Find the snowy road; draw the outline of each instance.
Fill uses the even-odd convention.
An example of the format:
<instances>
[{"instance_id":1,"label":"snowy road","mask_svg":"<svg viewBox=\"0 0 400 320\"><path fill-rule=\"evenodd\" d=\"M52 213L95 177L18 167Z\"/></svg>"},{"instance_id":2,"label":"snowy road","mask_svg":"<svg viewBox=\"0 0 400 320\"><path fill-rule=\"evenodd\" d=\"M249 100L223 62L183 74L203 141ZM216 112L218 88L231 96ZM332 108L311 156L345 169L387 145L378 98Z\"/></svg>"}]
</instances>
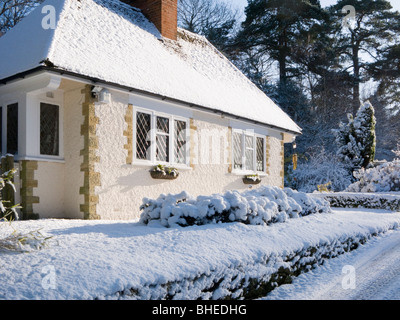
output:
<instances>
[{"instance_id":1,"label":"snowy road","mask_svg":"<svg viewBox=\"0 0 400 320\"><path fill-rule=\"evenodd\" d=\"M302 275L295 279L292 284L282 286L274 290L266 299L327 300L400 300L400 231L391 231L385 235L372 240L358 249L350 253L329 261L324 265L308 273Z\"/></svg>"}]
</instances>

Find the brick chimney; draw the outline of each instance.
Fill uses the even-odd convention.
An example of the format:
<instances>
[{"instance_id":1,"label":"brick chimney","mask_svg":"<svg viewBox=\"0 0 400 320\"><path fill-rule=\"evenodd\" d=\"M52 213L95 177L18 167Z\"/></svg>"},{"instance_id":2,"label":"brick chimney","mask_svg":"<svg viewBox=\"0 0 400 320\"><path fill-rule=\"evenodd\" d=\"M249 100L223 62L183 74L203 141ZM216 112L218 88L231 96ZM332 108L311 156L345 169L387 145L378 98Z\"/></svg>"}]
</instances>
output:
<instances>
[{"instance_id":1,"label":"brick chimney","mask_svg":"<svg viewBox=\"0 0 400 320\"><path fill-rule=\"evenodd\" d=\"M177 40L177 0L120 0L134 7L141 9L143 14L155 25L160 32L162 36L173 40Z\"/></svg>"}]
</instances>

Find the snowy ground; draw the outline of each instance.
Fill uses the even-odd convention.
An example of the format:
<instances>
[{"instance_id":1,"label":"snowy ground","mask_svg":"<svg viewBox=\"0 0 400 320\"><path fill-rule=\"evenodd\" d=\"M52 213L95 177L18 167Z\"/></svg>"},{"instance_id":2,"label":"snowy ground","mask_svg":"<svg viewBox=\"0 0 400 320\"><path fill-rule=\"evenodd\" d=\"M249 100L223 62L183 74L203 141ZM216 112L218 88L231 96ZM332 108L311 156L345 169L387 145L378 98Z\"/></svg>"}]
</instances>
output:
<instances>
[{"instance_id":1,"label":"snowy ground","mask_svg":"<svg viewBox=\"0 0 400 320\"><path fill-rule=\"evenodd\" d=\"M13 222L12 227L22 233L40 229L45 236L52 236L46 248L25 253L0 251L0 299L92 299L96 298L111 299L120 298L118 292L151 284L164 283L184 277L188 278L215 270L222 270L257 260L264 254L290 252L308 245L317 245L322 241L378 232L387 232L382 236L374 238L356 250L334 259L315 270L301 276L290 285L275 289L267 298L272 299L348 299L369 298L398 299L399 285L398 276L400 257L399 251L400 231L388 231L400 227L400 214L381 210L340 209L331 214L316 214L268 226L253 226L236 223L189 227L165 228L144 226L135 221L108 221L46 220ZM343 279L342 268L344 264L354 266L356 271L356 290L344 292L336 287ZM363 278L371 282L364 284L369 288L377 288L378 283L388 284L388 290L376 291L364 290ZM8 224L0 223L0 239L9 234L12 230ZM381 273L381 264L387 269ZM189 293L185 298L192 299Z\"/></svg>"},{"instance_id":2,"label":"snowy ground","mask_svg":"<svg viewBox=\"0 0 400 320\"><path fill-rule=\"evenodd\" d=\"M400 230L395 230L379 237L373 239L362 247L352 252L331 260L324 265L307 273L301 275L294 280L292 284L284 285L277 288L264 298L266 300L300 300L400 300Z\"/></svg>"}]
</instances>

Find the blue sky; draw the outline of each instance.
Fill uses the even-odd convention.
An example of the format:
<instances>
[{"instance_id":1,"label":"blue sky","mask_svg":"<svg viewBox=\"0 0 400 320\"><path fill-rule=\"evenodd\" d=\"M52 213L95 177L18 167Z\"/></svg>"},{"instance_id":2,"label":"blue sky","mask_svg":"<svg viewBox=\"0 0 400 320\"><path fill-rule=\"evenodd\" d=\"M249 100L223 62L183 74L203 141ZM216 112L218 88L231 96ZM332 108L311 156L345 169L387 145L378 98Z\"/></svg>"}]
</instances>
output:
<instances>
[{"instance_id":1,"label":"blue sky","mask_svg":"<svg viewBox=\"0 0 400 320\"><path fill-rule=\"evenodd\" d=\"M239 9L244 10L247 4L247 0L230 0L233 4L239 8ZM400 11L400 1L398 0L390 0L391 3L394 9ZM334 0L320 0L322 6L326 6L334 4L338 1Z\"/></svg>"}]
</instances>

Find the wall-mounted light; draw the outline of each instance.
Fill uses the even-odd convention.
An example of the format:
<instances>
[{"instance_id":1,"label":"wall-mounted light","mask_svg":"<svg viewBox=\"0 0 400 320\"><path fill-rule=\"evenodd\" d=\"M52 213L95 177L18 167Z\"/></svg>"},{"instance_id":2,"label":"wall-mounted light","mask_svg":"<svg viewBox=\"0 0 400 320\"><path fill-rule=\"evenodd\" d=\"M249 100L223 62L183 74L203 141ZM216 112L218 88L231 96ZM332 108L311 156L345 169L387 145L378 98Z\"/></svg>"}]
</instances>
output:
<instances>
[{"instance_id":1,"label":"wall-mounted light","mask_svg":"<svg viewBox=\"0 0 400 320\"><path fill-rule=\"evenodd\" d=\"M93 98L97 98L97 101L98 103L107 104L111 102L111 93L106 89L99 86L94 86L92 89L92 96Z\"/></svg>"}]
</instances>

